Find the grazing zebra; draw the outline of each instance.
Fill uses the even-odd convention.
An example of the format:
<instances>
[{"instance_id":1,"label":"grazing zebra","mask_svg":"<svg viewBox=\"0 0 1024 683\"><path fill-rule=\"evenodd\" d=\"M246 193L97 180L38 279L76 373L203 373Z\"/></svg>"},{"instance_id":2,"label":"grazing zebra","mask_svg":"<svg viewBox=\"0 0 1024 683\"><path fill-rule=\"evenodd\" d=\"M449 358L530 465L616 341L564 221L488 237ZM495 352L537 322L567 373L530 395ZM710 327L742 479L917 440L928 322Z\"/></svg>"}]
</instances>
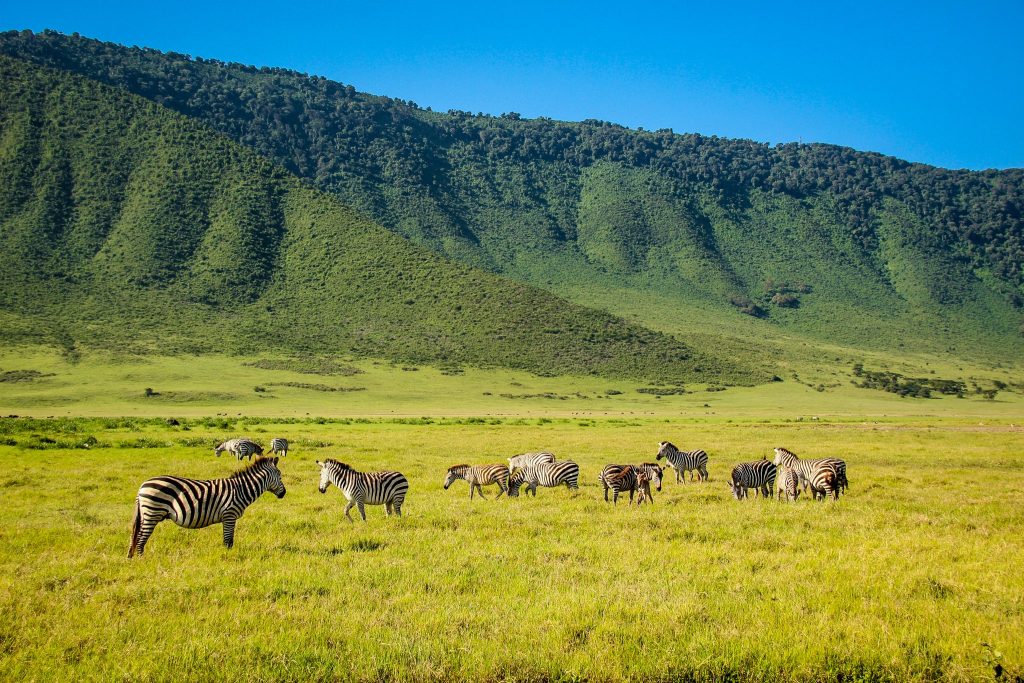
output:
<instances>
[{"instance_id":1,"label":"grazing zebra","mask_svg":"<svg viewBox=\"0 0 1024 683\"><path fill-rule=\"evenodd\" d=\"M708 477L707 465L708 459L707 453L703 450L688 451L681 451L670 442L660 442L656 460L665 458L669 466L675 470L677 483L681 482L685 483L685 473L689 471L693 482L693 471L696 470L700 481L706 481Z\"/></svg>"},{"instance_id":2,"label":"grazing zebra","mask_svg":"<svg viewBox=\"0 0 1024 683\"><path fill-rule=\"evenodd\" d=\"M548 451L540 451L538 452L524 453L508 458L508 468L510 473L514 471L517 467L524 467L528 465L550 463L556 462L554 454Z\"/></svg>"},{"instance_id":3,"label":"grazing zebra","mask_svg":"<svg viewBox=\"0 0 1024 683\"><path fill-rule=\"evenodd\" d=\"M509 496L518 496L520 487L526 484L526 491L536 496L537 486L553 487L565 484L568 489L573 490L578 489L579 467L574 461L564 460L551 463L537 464L519 468L512 474L509 480Z\"/></svg>"},{"instance_id":4,"label":"grazing zebra","mask_svg":"<svg viewBox=\"0 0 1024 683\"><path fill-rule=\"evenodd\" d=\"M776 481L776 496L778 500L796 501L800 493L799 484L799 475L792 467L779 467Z\"/></svg>"},{"instance_id":5,"label":"grazing zebra","mask_svg":"<svg viewBox=\"0 0 1024 683\"><path fill-rule=\"evenodd\" d=\"M470 497L472 501L475 492L478 491L480 496L486 500L482 487L486 485L497 484L500 489L496 499L509 490L509 481L510 477L509 470L504 464L492 464L473 466L463 464L453 466L448 469L444 484L445 491L458 479L462 479L468 482L470 486Z\"/></svg>"},{"instance_id":6,"label":"grazing zebra","mask_svg":"<svg viewBox=\"0 0 1024 683\"><path fill-rule=\"evenodd\" d=\"M645 472L649 480L655 484L656 490L660 492L662 487L663 469L656 463L646 463L639 465L627 465L609 464L604 467L598 478L604 489L604 498L607 503L609 486L607 480L611 477L616 476L627 467L631 467L637 470L641 470Z\"/></svg>"},{"instance_id":7,"label":"grazing zebra","mask_svg":"<svg viewBox=\"0 0 1024 683\"><path fill-rule=\"evenodd\" d=\"M222 443L215 448L215 454L219 457L222 451L226 451L234 455L240 460L244 458L251 459L253 455L263 456L263 449L260 445L249 439L245 438L239 438L226 441Z\"/></svg>"},{"instance_id":8,"label":"grazing zebra","mask_svg":"<svg viewBox=\"0 0 1024 683\"><path fill-rule=\"evenodd\" d=\"M735 466L732 471L729 483L733 495L737 500L747 498L748 489L754 488L756 496L759 490L766 497L770 497L774 494L773 487L776 478L777 468L773 462L764 460L742 463Z\"/></svg>"},{"instance_id":9,"label":"grazing zebra","mask_svg":"<svg viewBox=\"0 0 1024 683\"><path fill-rule=\"evenodd\" d=\"M845 462L835 458L827 458L811 460L801 460L792 452L779 446L775 451L774 464L793 468L796 472L806 491L809 486L814 493L814 497L818 499L818 493L824 491L825 495L831 494L837 500L840 490L846 481L845 474Z\"/></svg>"},{"instance_id":10,"label":"grazing zebra","mask_svg":"<svg viewBox=\"0 0 1024 683\"><path fill-rule=\"evenodd\" d=\"M329 458L325 462L316 461L321 469L319 492L324 494L331 483L341 490L348 502L345 508L345 514L350 522L354 522L350 512L353 506L357 507L363 521L366 521L365 505L385 505L388 517L393 512L401 518L401 508L409 487L408 480L400 472L386 471L367 473L358 472L348 465Z\"/></svg>"},{"instance_id":11,"label":"grazing zebra","mask_svg":"<svg viewBox=\"0 0 1024 683\"><path fill-rule=\"evenodd\" d=\"M146 543L158 523L169 518L179 526L195 529L222 522L224 545L229 549L233 546L235 523L249 505L268 489L281 499L286 493L277 464L278 458L259 458L226 479L196 480L170 476L155 477L144 482L137 495L128 557L143 554Z\"/></svg>"},{"instance_id":12,"label":"grazing zebra","mask_svg":"<svg viewBox=\"0 0 1024 683\"><path fill-rule=\"evenodd\" d=\"M287 440L283 438L272 438L270 445L270 452L275 455L279 453L283 456L287 456L289 448L289 444Z\"/></svg>"}]
</instances>

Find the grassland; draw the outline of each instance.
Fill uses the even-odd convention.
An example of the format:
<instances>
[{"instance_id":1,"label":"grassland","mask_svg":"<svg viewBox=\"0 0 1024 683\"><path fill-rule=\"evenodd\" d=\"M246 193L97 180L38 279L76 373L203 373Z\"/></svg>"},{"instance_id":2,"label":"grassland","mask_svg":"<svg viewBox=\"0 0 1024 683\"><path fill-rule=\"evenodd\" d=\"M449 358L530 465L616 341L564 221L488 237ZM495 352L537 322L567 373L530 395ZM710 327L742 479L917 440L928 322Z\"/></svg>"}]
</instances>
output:
<instances>
[{"instance_id":1,"label":"grassland","mask_svg":"<svg viewBox=\"0 0 1024 683\"><path fill-rule=\"evenodd\" d=\"M285 420L218 417L169 426L159 419L0 420L0 455L0 677L8 680L327 679L352 680L979 680L991 677L981 643L993 644L1011 674L1024 664L1024 550L1018 540L1024 532L1024 431L1002 420L826 420L798 423L775 420L593 418ZM222 550L219 530L187 531L161 524L142 559L125 560L132 500L140 481L159 472L221 477L236 465L211 453L214 440L233 433L290 437L294 450L282 464L288 496L261 498L240 522L234 551ZM839 504L732 501L724 481L732 462L760 457L780 443L806 455L827 453L847 459L853 489ZM443 470L452 463L495 461L530 448L549 448L580 463L584 477L580 493L542 489L536 499L469 501L466 488L442 491ZM703 486L668 483L650 507L604 505L594 476L604 462L649 459L661 438L710 451L712 480ZM371 508L369 523L351 525L340 516L344 501L336 490L318 494L314 459L335 457L367 469L397 467L412 482L404 519L385 519L381 508ZM90 450L71 448L92 435Z\"/></svg>"}]
</instances>

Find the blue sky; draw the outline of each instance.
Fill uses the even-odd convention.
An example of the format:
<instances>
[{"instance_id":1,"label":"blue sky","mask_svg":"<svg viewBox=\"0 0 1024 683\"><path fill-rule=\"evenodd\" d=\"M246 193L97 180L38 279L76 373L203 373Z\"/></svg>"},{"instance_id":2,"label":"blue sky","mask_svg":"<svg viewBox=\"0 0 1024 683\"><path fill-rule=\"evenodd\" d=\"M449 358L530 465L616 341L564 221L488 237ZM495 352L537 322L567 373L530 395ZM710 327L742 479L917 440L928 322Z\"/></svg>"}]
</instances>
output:
<instances>
[{"instance_id":1,"label":"blue sky","mask_svg":"<svg viewBox=\"0 0 1024 683\"><path fill-rule=\"evenodd\" d=\"M457 3L351 2L315 3L147 3L19 2L0 0L0 28L54 29L117 42L253 64L283 66L333 78L367 92L409 99L438 110L457 109L497 114L509 111L568 120L596 118L631 126L747 138L774 143L800 140L836 143L952 168L1024 168L1024 0L984 2L730 3L557 2Z\"/></svg>"}]
</instances>

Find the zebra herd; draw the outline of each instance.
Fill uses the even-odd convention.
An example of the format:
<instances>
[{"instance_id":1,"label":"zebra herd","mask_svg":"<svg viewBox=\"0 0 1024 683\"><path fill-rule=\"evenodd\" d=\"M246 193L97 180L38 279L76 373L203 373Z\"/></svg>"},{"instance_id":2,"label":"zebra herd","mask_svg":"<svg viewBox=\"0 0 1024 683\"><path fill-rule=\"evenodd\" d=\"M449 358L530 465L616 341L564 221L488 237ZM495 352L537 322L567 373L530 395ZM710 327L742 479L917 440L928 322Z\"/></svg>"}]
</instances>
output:
<instances>
[{"instance_id":1,"label":"zebra herd","mask_svg":"<svg viewBox=\"0 0 1024 683\"><path fill-rule=\"evenodd\" d=\"M278 465L280 457L288 454L288 441L277 437L270 442L271 457L263 457L264 450L258 443L245 438L225 441L214 449L217 456L226 451L240 459L249 458L249 465L224 479L200 480L164 475L144 481L136 497L128 557L141 555L157 523L169 518L181 527L196 529L222 523L224 547L233 547L235 524L247 507L268 491L283 499L286 492ZM817 500L830 497L835 501L848 487L845 462L837 458L802 460L789 450L778 446L773 460L765 459L737 464L732 470L728 484L736 500L747 499L749 490L781 500L796 501L802 488ZM483 486L497 485L500 496L518 497L521 488L536 497L537 488L565 486L571 491L579 490L580 465L570 460L557 460L549 450L516 455L508 459L508 464L456 465L449 467L443 484L445 491L460 478L469 484L471 501L477 492L484 499ZM332 483L346 498L345 516L352 522L351 509L355 506L365 523L365 505L385 505L386 515L399 515L410 485L406 477L397 471L361 472L337 460L316 461L320 469L319 491L324 494ZM657 462L637 464L607 464L598 476L606 502L617 503L619 495L629 494L629 504L653 503L651 484L660 493L665 469ZM677 484L689 481L708 481L708 455L704 450L682 451L669 442L660 442L656 459L675 471Z\"/></svg>"}]
</instances>

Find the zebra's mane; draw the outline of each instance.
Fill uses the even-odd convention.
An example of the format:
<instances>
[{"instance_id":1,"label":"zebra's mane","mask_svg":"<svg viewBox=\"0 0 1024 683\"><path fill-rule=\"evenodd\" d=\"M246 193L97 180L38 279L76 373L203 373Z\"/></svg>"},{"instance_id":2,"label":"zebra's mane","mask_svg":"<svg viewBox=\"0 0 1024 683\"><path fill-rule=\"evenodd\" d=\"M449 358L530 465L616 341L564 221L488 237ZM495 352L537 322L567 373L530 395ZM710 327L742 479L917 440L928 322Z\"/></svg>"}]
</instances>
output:
<instances>
[{"instance_id":1,"label":"zebra's mane","mask_svg":"<svg viewBox=\"0 0 1024 683\"><path fill-rule=\"evenodd\" d=\"M258 457L245 467L232 473L229 478L234 479L238 478L247 473L253 471L266 468L268 465L273 466L274 457Z\"/></svg>"},{"instance_id":2,"label":"zebra's mane","mask_svg":"<svg viewBox=\"0 0 1024 683\"><path fill-rule=\"evenodd\" d=\"M448 471L451 471L463 468L467 468L471 467L467 464L460 464L458 465L454 465L448 468Z\"/></svg>"},{"instance_id":3,"label":"zebra's mane","mask_svg":"<svg viewBox=\"0 0 1024 683\"><path fill-rule=\"evenodd\" d=\"M345 471L345 470L356 471L353 467L346 463L338 461L334 459L325 459L324 464L329 466L333 469Z\"/></svg>"},{"instance_id":4,"label":"zebra's mane","mask_svg":"<svg viewBox=\"0 0 1024 683\"><path fill-rule=\"evenodd\" d=\"M788 449L784 447L777 447L775 450L794 457L797 457L795 453Z\"/></svg>"},{"instance_id":5,"label":"zebra's mane","mask_svg":"<svg viewBox=\"0 0 1024 683\"><path fill-rule=\"evenodd\" d=\"M663 444L662 448L670 448L676 451L680 451L679 450L673 443L669 442L665 441L667 442L662 442Z\"/></svg>"}]
</instances>

